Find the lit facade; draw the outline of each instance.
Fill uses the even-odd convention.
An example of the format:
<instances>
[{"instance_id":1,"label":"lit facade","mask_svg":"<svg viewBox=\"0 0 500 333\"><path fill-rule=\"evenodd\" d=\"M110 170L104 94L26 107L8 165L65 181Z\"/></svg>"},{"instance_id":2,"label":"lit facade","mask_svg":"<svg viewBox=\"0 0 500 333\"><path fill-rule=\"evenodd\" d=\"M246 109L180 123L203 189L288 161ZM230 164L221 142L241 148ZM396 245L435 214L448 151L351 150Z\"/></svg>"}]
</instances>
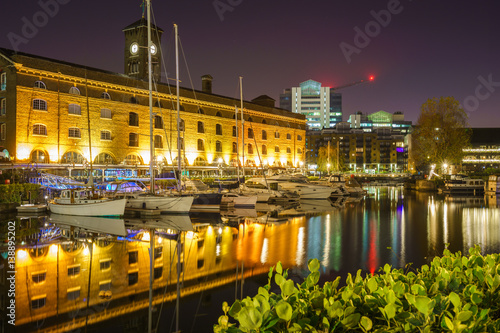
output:
<instances>
[{"instance_id":1,"label":"lit facade","mask_svg":"<svg viewBox=\"0 0 500 333\"><path fill-rule=\"evenodd\" d=\"M500 169L500 139L498 133L500 133L500 128L472 128L472 134L469 147L463 150L464 154L464 157L462 161L462 168L466 171L483 171L487 169Z\"/></svg>"},{"instance_id":2,"label":"lit facade","mask_svg":"<svg viewBox=\"0 0 500 333\"><path fill-rule=\"evenodd\" d=\"M0 117L0 145L7 161L17 164L35 163L40 167L58 165L65 166L86 165L91 158L96 168L127 165L142 166L148 165L150 160L150 123L147 82L132 77L31 55L0 49L0 75L2 79L0 90L2 110ZM239 106L241 101L213 94L209 91L196 91L180 88L180 103L182 160L186 166L238 165L238 150L241 163L251 167L260 165L292 167L304 160L305 132L306 123L304 117L272 106L249 102L244 103L244 123L245 161L242 156L241 118L236 132L235 105ZM167 165L177 162L177 125L176 88L158 83L154 96L153 142L157 161Z\"/></svg>"},{"instance_id":3,"label":"lit facade","mask_svg":"<svg viewBox=\"0 0 500 333\"><path fill-rule=\"evenodd\" d=\"M295 113L300 113L306 117L308 128L312 129L333 128L337 123L342 121L342 95L329 87L322 87L320 82L309 80L301 83L299 87L294 87L290 89L285 89L284 93L280 95L280 107Z\"/></svg>"},{"instance_id":4,"label":"lit facade","mask_svg":"<svg viewBox=\"0 0 500 333\"><path fill-rule=\"evenodd\" d=\"M394 131L406 134L410 133L411 129L412 123L411 121L405 121L403 112L397 111L392 114L382 110L369 114L364 114L360 111L354 114L350 115L348 121L353 129L361 129L366 132L370 132L378 128L389 128Z\"/></svg>"}]
</instances>

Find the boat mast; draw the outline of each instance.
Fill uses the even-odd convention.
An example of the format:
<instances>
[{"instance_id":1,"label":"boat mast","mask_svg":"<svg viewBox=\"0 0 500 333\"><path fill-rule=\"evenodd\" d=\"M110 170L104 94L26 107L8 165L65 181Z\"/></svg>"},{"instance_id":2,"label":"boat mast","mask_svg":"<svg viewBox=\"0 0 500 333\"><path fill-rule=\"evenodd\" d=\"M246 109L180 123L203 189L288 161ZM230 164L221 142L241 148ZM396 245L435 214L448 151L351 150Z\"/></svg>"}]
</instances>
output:
<instances>
[{"instance_id":1,"label":"boat mast","mask_svg":"<svg viewBox=\"0 0 500 333\"><path fill-rule=\"evenodd\" d=\"M240 101L241 107L240 105L241 113L241 120L242 134L241 132L242 138L242 168L243 178L245 181L245 155L244 132L244 125L243 106L243 101L242 82L242 76L239 77L240 85Z\"/></svg>"},{"instance_id":2,"label":"boat mast","mask_svg":"<svg viewBox=\"0 0 500 333\"><path fill-rule=\"evenodd\" d=\"M238 110L236 104L235 106L235 129L236 143L236 147L237 173L238 182L239 184L240 174L240 168L239 149L239 140L238 121Z\"/></svg>"},{"instance_id":3,"label":"boat mast","mask_svg":"<svg viewBox=\"0 0 500 333\"><path fill-rule=\"evenodd\" d=\"M177 110L177 135L178 157L178 175L177 188L180 193L181 190L181 152L180 129L181 120L180 115L180 103L179 80L179 71L178 48L178 28L177 24L174 24L175 38L175 47L176 69L176 88Z\"/></svg>"},{"instance_id":4,"label":"boat mast","mask_svg":"<svg viewBox=\"0 0 500 333\"><path fill-rule=\"evenodd\" d=\"M151 48L152 44L151 35L150 5L150 0L147 0L147 22L148 52L148 77L149 99L149 106L150 128L150 169L149 167L150 175L150 192L154 193L155 184L154 183L154 158L155 160L154 151L153 128L153 109L152 105L153 101L152 94L152 61Z\"/></svg>"},{"instance_id":5,"label":"boat mast","mask_svg":"<svg viewBox=\"0 0 500 333\"><path fill-rule=\"evenodd\" d=\"M89 163L90 167L89 182L91 186L91 191L92 197L94 196L94 192L93 171L92 153L91 144L91 133L90 120L89 101L87 83L87 72L85 69L85 86L86 100L88 127L89 148Z\"/></svg>"}]
</instances>

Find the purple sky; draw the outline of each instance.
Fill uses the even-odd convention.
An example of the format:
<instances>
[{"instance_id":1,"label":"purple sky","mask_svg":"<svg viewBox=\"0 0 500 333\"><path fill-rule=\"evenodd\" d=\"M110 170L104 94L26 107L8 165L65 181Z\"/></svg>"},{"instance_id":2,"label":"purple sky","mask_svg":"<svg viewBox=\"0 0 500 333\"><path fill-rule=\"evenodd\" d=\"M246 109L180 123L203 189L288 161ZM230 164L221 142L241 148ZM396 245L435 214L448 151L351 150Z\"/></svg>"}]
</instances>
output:
<instances>
[{"instance_id":1,"label":"purple sky","mask_svg":"<svg viewBox=\"0 0 500 333\"><path fill-rule=\"evenodd\" d=\"M249 100L263 94L273 97L279 106L279 93L308 79L319 81L325 86L338 86L376 75L375 82L338 90L343 94L344 121L350 114L360 110L367 113L383 110L390 112L403 111L407 120L417 121L421 106L429 97L452 96L458 99L469 113L471 127L500 127L500 1L484 0L479 2L450 0L331 1L323 0L297 1L228 0L182 1L153 0L153 10L157 25L164 29L163 50L169 77L175 77L172 24L177 22L187 63L195 89L201 89L201 75L210 74L214 77L213 93L238 98L238 77L243 75L244 99ZM0 47L14 48L10 40L15 35L22 37L24 21L39 20L38 32L17 45L19 51L122 73L124 43L123 28L141 17L141 0L17 0L1 1L2 27L0 34ZM45 18L41 12L43 3L59 3L58 12ZM369 30L369 41L355 41L356 27L363 31ZM389 9L390 18L381 14L387 23L377 24L373 14ZM340 44L358 48L348 62ZM184 64L181 68L182 86L189 87L190 81ZM215 10L217 4L227 9Z\"/></svg>"}]
</instances>

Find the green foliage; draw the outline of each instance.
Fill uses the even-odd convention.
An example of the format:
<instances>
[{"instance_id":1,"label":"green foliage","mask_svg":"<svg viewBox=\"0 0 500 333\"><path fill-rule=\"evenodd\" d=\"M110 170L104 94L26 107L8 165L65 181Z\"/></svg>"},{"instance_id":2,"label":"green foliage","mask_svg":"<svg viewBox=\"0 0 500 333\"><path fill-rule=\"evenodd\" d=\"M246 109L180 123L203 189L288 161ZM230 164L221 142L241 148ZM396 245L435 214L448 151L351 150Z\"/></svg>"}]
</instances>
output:
<instances>
[{"instance_id":1,"label":"green foliage","mask_svg":"<svg viewBox=\"0 0 500 333\"><path fill-rule=\"evenodd\" d=\"M469 256L462 256L460 252L453 254L445 249L443 256L434 258L430 265L425 265L416 271L406 273L401 269L393 269L387 263L376 276L370 274L363 278L359 270L354 278L350 273L344 287L338 288L340 278L325 283L323 287L318 286L320 264L316 258L307 262L310 273L302 284L294 284L280 263L270 269L266 286L260 287L257 296L238 300L230 307L225 301L222 308L224 313L214 327L214 332L343 332L347 331L370 332L500 332L500 254L482 256L477 246L469 251ZM270 291L273 279L281 292L277 294ZM239 324L229 323L229 317L234 318Z\"/></svg>"},{"instance_id":2,"label":"green foliage","mask_svg":"<svg viewBox=\"0 0 500 333\"><path fill-rule=\"evenodd\" d=\"M0 185L0 203L21 203L21 201L27 200L31 197L33 201L37 198L40 192L40 185L28 183L22 184L16 184Z\"/></svg>"},{"instance_id":3,"label":"green foliage","mask_svg":"<svg viewBox=\"0 0 500 333\"><path fill-rule=\"evenodd\" d=\"M466 129L468 125L468 118L466 113L460 106L458 101L452 97L442 97L427 100L421 107L421 113L412 135L412 158L415 162L417 168L432 164L440 166L444 163L460 165L463 155L463 148L466 148L470 142L471 131Z\"/></svg>"},{"instance_id":4,"label":"green foliage","mask_svg":"<svg viewBox=\"0 0 500 333\"><path fill-rule=\"evenodd\" d=\"M330 152L328 155L328 147L324 146L320 147L318 151L317 166L318 166L317 170L323 172L328 172L328 164L330 164L330 169L329 167L330 172L336 172L345 170L345 165L344 161L343 154L339 156L337 148L332 144L330 147Z\"/></svg>"}]
</instances>

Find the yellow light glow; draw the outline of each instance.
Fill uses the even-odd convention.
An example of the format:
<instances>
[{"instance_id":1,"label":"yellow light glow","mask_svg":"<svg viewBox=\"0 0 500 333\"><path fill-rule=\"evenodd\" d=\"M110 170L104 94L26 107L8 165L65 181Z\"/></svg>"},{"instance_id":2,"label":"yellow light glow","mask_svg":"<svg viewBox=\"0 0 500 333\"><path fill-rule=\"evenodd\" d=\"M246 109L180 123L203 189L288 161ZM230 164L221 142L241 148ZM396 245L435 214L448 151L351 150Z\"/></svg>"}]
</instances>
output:
<instances>
[{"instance_id":1,"label":"yellow light glow","mask_svg":"<svg viewBox=\"0 0 500 333\"><path fill-rule=\"evenodd\" d=\"M150 152L148 151L144 151L140 152L140 155L142 159L146 165L150 164Z\"/></svg>"},{"instance_id":2,"label":"yellow light glow","mask_svg":"<svg viewBox=\"0 0 500 333\"><path fill-rule=\"evenodd\" d=\"M287 159L282 157L281 156L280 161L282 165L286 166Z\"/></svg>"},{"instance_id":3,"label":"yellow light glow","mask_svg":"<svg viewBox=\"0 0 500 333\"><path fill-rule=\"evenodd\" d=\"M17 159L21 160L25 160L29 158L32 147L30 146L23 145L19 145L17 151Z\"/></svg>"},{"instance_id":4,"label":"yellow light glow","mask_svg":"<svg viewBox=\"0 0 500 333\"><path fill-rule=\"evenodd\" d=\"M141 240L144 241L148 241L150 240L150 236L149 232L143 232Z\"/></svg>"},{"instance_id":5,"label":"yellow light glow","mask_svg":"<svg viewBox=\"0 0 500 333\"><path fill-rule=\"evenodd\" d=\"M89 253L89 249L88 246L85 246L83 250L83 254L84 256L88 256L90 252Z\"/></svg>"},{"instance_id":6,"label":"yellow light glow","mask_svg":"<svg viewBox=\"0 0 500 333\"><path fill-rule=\"evenodd\" d=\"M188 231L187 233L186 231L185 237L189 239L192 239L194 236L195 235L194 232L190 231Z\"/></svg>"},{"instance_id":7,"label":"yellow light glow","mask_svg":"<svg viewBox=\"0 0 500 333\"><path fill-rule=\"evenodd\" d=\"M230 161L230 155L224 155L224 161Z\"/></svg>"},{"instance_id":8,"label":"yellow light glow","mask_svg":"<svg viewBox=\"0 0 500 333\"><path fill-rule=\"evenodd\" d=\"M195 160L197 156L197 153L186 153L186 157L188 161L189 165L193 165Z\"/></svg>"},{"instance_id":9,"label":"yellow light glow","mask_svg":"<svg viewBox=\"0 0 500 333\"><path fill-rule=\"evenodd\" d=\"M51 244L49 249L50 253L50 254L54 255L57 254L58 250L58 245L54 244Z\"/></svg>"},{"instance_id":10,"label":"yellow light glow","mask_svg":"<svg viewBox=\"0 0 500 333\"><path fill-rule=\"evenodd\" d=\"M212 226L208 226L207 231L207 235L213 235L213 228Z\"/></svg>"},{"instance_id":11,"label":"yellow light glow","mask_svg":"<svg viewBox=\"0 0 500 333\"><path fill-rule=\"evenodd\" d=\"M27 252L24 250L18 250L17 252L17 256L18 260L22 260L26 258L27 256Z\"/></svg>"},{"instance_id":12,"label":"yellow light glow","mask_svg":"<svg viewBox=\"0 0 500 333\"><path fill-rule=\"evenodd\" d=\"M162 244L163 238L159 236L158 239L158 243L161 244Z\"/></svg>"},{"instance_id":13,"label":"yellow light glow","mask_svg":"<svg viewBox=\"0 0 500 333\"><path fill-rule=\"evenodd\" d=\"M274 161L274 157L268 157L267 162L268 165L273 165Z\"/></svg>"},{"instance_id":14,"label":"yellow light glow","mask_svg":"<svg viewBox=\"0 0 500 333\"><path fill-rule=\"evenodd\" d=\"M210 164L212 164L214 160L214 155L210 153L207 153L207 162Z\"/></svg>"}]
</instances>

